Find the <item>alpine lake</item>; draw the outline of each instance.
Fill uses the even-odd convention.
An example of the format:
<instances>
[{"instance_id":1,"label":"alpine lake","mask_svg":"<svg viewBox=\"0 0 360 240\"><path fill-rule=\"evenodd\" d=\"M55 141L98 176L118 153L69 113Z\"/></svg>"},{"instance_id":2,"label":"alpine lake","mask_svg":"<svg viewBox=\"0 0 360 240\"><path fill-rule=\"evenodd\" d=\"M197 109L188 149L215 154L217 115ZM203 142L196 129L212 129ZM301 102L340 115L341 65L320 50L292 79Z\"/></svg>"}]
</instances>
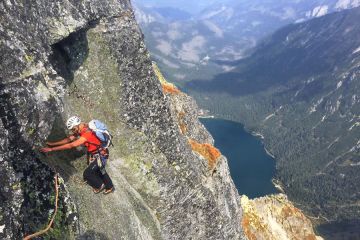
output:
<instances>
[{"instance_id":1,"label":"alpine lake","mask_svg":"<svg viewBox=\"0 0 360 240\"><path fill-rule=\"evenodd\" d=\"M239 193L247 195L250 198L254 198L279 192L275 187L272 182L275 172L275 160L269 155L266 152L260 138L252 135L244 130L244 126L242 124L235 122L221 119L211 118L200 118L201 123L206 127L213 137L215 141L215 145L228 160L231 175Z\"/></svg>"}]
</instances>

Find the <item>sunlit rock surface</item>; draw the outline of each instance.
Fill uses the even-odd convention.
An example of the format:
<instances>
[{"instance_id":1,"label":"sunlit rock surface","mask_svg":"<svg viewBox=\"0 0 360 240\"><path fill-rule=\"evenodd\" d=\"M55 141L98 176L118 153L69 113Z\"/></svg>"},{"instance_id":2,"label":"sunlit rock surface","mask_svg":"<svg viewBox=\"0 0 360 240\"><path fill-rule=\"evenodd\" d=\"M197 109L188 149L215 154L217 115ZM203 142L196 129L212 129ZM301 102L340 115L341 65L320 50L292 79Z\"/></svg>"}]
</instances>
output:
<instances>
[{"instance_id":1,"label":"sunlit rock surface","mask_svg":"<svg viewBox=\"0 0 360 240\"><path fill-rule=\"evenodd\" d=\"M242 226L247 238L251 240L260 239L283 240L292 239L305 240L322 240L322 238L315 235L312 224L308 218L288 200L284 194L276 194L250 200L245 196L241 196L241 203L243 210Z\"/></svg>"},{"instance_id":2,"label":"sunlit rock surface","mask_svg":"<svg viewBox=\"0 0 360 240\"><path fill-rule=\"evenodd\" d=\"M135 20L129 1L44 1L39 0L30 2L14 1L4 1L0 3L1 22L0 27L1 44L0 123L0 169L1 173L0 198L0 239L18 239L44 228L53 212L55 199L53 177L55 172L60 172L61 184L58 213L51 231L45 237L55 239L244 239L240 223L242 213L239 205L239 196L231 178L225 158L220 156L211 170L208 161L200 154L193 152L188 140L188 135L199 141L213 142L212 138L197 120L196 104L188 97L184 95L174 102L164 93L160 82L154 73L150 58L144 44L141 32ZM38 150L46 140L52 141L65 137L67 133L64 123L68 117L75 114L86 122L95 118L105 122L114 136L114 146L111 150L111 158L108 165L108 171L113 180L116 190L113 194L106 196L93 194L90 187L83 183L82 172L86 166L84 152L80 149L41 155ZM187 129L185 135L179 126L176 109L182 109L183 126Z\"/></svg>"},{"instance_id":3,"label":"sunlit rock surface","mask_svg":"<svg viewBox=\"0 0 360 240\"><path fill-rule=\"evenodd\" d=\"M226 158L212 146L214 141L197 119L200 112L193 100L170 84L165 89L158 70L152 63L143 41L143 37L137 24L129 1L94 0L78 1L51 1L38 0L30 2L12 1L0 2L0 51L2 58L0 65L0 181L0 239L19 239L44 228L53 214L55 201L54 174L58 171L60 184L59 208L52 229L43 237L50 239L245 239L241 224L244 220L239 195L230 176ZM50 153L42 156L38 150L46 140L52 141L64 138L67 134L64 123L70 115L77 115L86 122L92 119L99 119L105 122L114 136L114 145L107 168L116 188L115 192L106 196L93 194L90 187L83 182L82 173L86 165L83 149ZM207 147L192 147L190 140Z\"/></svg>"}]
</instances>

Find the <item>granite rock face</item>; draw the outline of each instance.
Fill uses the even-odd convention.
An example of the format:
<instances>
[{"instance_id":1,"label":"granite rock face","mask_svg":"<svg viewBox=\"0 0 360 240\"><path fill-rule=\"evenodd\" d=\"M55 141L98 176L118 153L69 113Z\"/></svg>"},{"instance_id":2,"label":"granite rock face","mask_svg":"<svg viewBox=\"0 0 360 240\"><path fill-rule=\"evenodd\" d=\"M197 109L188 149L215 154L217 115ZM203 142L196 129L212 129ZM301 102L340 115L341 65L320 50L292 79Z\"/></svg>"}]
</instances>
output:
<instances>
[{"instance_id":1,"label":"granite rock face","mask_svg":"<svg viewBox=\"0 0 360 240\"><path fill-rule=\"evenodd\" d=\"M163 94L160 82L154 73L150 58L143 42L143 37L134 18L130 2L126 0L102 1L96 0L74 1L70 0L52 1L37 0L32 2L4 1L0 3L0 49L1 55L0 74L0 174L0 239L17 239L44 228L54 208L54 173L59 172L61 177L59 209L52 231L45 237L59 239L239 239L244 238L240 224L242 217L238 194L230 177L226 159L222 156L217 160L216 171L210 171L206 159L192 150L188 142L189 137L200 142L213 143L212 138L197 120L196 104L185 95L175 99ZM83 150L79 149L42 155L37 150L48 140L55 140L67 136L64 123L70 115L79 115L85 122L95 118L106 122L114 137L114 146L111 150L111 159L107 168L117 190L110 196L94 195L89 187L82 182L82 172L86 164ZM178 124L179 108L187 130L184 134Z\"/></svg>"},{"instance_id":2,"label":"granite rock face","mask_svg":"<svg viewBox=\"0 0 360 240\"><path fill-rule=\"evenodd\" d=\"M0 239L18 239L44 228L53 214L55 201L54 174L59 173L59 190L58 211L52 229L44 235L45 239L246 239L241 224L244 219L239 196L231 178L226 159L212 145L214 140L197 119L200 111L193 100L170 84L164 88L164 80L160 72L152 63L143 41L143 37L134 17L130 2L126 0L92 0L78 1L72 0L52 1L36 0L29 2L8 0L0 3L0 51L2 58L0 68ZM106 166L116 188L114 193L106 196L93 194L90 187L83 183L82 173L86 166L84 149L40 154L38 150L46 140L52 141L64 138L68 134L64 122L71 115L78 115L85 122L95 119L105 121L114 137L110 160ZM254 235L268 239L260 231ZM266 203L261 203L259 209L266 208ZM207 155L205 151L214 151L214 155Z\"/></svg>"},{"instance_id":3,"label":"granite rock face","mask_svg":"<svg viewBox=\"0 0 360 240\"><path fill-rule=\"evenodd\" d=\"M305 239L310 240L324 240L320 236L316 236L313 230L313 227L309 219L287 199L286 195L282 194L276 194L250 200L245 196L240 197L244 215L243 213L242 225L247 238L251 240L260 239L267 239L286 240L288 239L301 240Z\"/></svg>"}]
</instances>

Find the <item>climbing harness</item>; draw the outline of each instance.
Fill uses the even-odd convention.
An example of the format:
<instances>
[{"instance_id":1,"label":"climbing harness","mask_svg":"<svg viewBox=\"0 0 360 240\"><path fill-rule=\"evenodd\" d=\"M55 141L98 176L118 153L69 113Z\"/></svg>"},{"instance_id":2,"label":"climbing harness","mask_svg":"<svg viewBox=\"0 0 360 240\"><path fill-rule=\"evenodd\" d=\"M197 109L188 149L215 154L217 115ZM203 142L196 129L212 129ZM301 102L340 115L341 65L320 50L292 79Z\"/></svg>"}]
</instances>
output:
<instances>
[{"instance_id":1,"label":"climbing harness","mask_svg":"<svg viewBox=\"0 0 360 240\"><path fill-rule=\"evenodd\" d=\"M92 153L89 153L89 163L95 161L96 161L98 168L99 166L100 171L103 175L106 173L105 168L109 155L109 153L108 149L100 148L99 148Z\"/></svg>"}]
</instances>

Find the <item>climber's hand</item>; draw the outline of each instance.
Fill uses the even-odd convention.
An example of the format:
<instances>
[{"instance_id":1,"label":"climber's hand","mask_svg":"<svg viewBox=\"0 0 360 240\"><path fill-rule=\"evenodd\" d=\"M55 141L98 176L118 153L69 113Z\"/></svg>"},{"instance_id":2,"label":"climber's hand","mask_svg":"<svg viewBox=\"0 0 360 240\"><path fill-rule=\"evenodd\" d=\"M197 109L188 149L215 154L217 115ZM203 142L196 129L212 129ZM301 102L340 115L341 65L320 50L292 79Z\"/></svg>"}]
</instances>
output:
<instances>
[{"instance_id":1,"label":"climber's hand","mask_svg":"<svg viewBox=\"0 0 360 240\"><path fill-rule=\"evenodd\" d=\"M41 147L40 152L45 153L53 151L52 150L52 148L42 148Z\"/></svg>"},{"instance_id":2,"label":"climber's hand","mask_svg":"<svg viewBox=\"0 0 360 240\"><path fill-rule=\"evenodd\" d=\"M45 144L48 146L53 146L55 145L51 142L46 142Z\"/></svg>"}]
</instances>

